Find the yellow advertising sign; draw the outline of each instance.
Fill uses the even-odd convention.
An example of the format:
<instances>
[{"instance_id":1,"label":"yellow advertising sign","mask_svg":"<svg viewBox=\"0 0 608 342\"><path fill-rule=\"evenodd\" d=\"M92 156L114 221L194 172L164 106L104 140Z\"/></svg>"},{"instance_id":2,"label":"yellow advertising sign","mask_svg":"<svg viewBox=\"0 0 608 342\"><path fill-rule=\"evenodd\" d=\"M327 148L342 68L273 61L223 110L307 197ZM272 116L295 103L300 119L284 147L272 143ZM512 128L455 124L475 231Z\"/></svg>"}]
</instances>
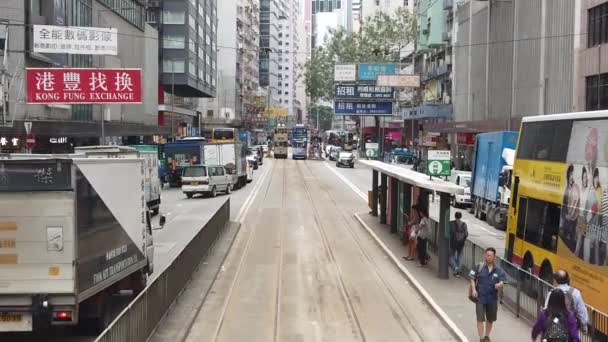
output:
<instances>
[{"instance_id":1,"label":"yellow advertising sign","mask_svg":"<svg viewBox=\"0 0 608 342\"><path fill-rule=\"evenodd\" d=\"M515 176L519 178L519 190L521 194L527 196L541 200L561 204L564 190L566 165L561 163L521 160L517 160L515 170Z\"/></svg>"},{"instance_id":2,"label":"yellow advertising sign","mask_svg":"<svg viewBox=\"0 0 608 342\"><path fill-rule=\"evenodd\" d=\"M263 115L266 117L272 118L281 117L287 117L288 115L288 109L286 108L278 108L274 107L276 108L269 108L264 111Z\"/></svg>"}]
</instances>

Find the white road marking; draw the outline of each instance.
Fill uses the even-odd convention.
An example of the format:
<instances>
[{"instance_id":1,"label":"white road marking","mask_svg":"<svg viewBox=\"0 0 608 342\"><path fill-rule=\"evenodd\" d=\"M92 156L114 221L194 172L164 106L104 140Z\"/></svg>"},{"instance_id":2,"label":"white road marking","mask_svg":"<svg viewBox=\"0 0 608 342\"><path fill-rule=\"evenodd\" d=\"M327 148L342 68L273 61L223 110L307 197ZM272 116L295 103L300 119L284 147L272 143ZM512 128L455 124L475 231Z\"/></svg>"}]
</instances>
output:
<instances>
[{"instance_id":1,"label":"white road marking","mask_svg":"<svg viewBox=\"0 0 608 342\"><path fill-rule=\"evenodd\" d=\"M236 221L242 223L248 212L250 207L253 203L253 199L257 196L265 180L271 169L269 166L264 172L258 183L256 183L253 191L251 192L242 206L236 218Z\"/></svg>"},{"instance_id":2,"label":"white road marking","mask_svg":"<svg viewBox=\"0 0 608 342\"><path fill-rule=\"evenodd\" d=\"M348 186L360 197L366 202L368 201L367 194L366 194L360 190L351 182L348 179L333 168L326 162L325 161L325 166L331 171L339 178Z\"/></svg>"}]
</instances>

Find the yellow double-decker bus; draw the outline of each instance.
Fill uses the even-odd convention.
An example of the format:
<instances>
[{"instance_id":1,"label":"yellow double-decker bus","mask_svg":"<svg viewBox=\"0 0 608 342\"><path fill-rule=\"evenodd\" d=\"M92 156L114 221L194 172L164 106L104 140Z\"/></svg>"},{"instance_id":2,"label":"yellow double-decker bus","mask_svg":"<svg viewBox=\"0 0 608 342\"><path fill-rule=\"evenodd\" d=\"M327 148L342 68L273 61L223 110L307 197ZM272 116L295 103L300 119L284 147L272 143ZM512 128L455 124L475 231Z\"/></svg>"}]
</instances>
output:
<instances>
[{"instance_id":1,"label":"yellow double-decker bus","mask_svg":"<svg viewBox=\"0 0 608 342\"><path fill-rule=\"evenodd\" d=\"M572 285L580 289L587 303L600 311L608 312L608 132L608 111L597 111L529 117L523 118L513 170L512 193L508 214L508 224L506 238L506 258L528 270L550 283L552 274L558 267L569 271Z\"/></svg>"},{"instance_id":2,"label":"yellow double-decker bus","mask_svg":"<svg viewBox=\"0 0 608 342\"><path fill-rule=\"evenodd\" d=\"M212 132L211 143L232 143L237 141L238 137L238 132L236 128L213 128Z\"/></svg>"}]
</instances>

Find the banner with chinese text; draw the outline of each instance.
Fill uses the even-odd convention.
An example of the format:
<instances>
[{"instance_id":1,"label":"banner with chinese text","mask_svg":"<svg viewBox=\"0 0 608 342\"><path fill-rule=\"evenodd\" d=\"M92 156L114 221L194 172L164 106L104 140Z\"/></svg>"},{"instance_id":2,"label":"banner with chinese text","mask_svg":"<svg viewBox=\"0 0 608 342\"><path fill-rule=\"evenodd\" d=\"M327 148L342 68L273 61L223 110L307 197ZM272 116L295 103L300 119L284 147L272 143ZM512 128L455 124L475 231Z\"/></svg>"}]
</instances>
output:
<instances>
[{"instance_id":1,"label":"banner with chinese text","mask_svg":"<svg viewBox=\"0 0 608 342\"><path fill-rule=\"evenodd\" d=\"M113 28L83 27L41 25L34 25L33 32L33 44L34 52L39 53L58 53L77 54L100 55L117 55L118 51L118 37L117 29Z\"/></svg>"},{"instance_id":2,"label":"banner with chinese text","mask_svg":"<svg viewBox=\"0 0 608 342\"><path fill-rule=\"evenodd\" d=\"M142 102L141 85L141 69L86 69L64 68L28 68L26 73L27 87L27 104L89 104L112 103L132 103L136 104Z\"/></svg>"}]
</instances>

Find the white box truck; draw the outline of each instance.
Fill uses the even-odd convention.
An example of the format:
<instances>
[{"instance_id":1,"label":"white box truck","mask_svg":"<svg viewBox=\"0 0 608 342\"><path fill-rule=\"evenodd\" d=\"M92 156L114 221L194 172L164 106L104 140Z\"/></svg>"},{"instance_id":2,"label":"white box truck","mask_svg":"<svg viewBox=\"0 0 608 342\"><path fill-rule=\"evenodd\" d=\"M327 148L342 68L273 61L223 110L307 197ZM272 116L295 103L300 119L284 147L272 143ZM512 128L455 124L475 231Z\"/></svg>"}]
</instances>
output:
<instances>
[{"instance_id":1,"label":"white box truck","mask_svg":"<svg viewBox=\"0 0 608 342\"><path fill-rule=\"evenodd\" d=\"M160 212L161 197L161 182L158 173L159 163L157 151L141 149L137 147L119 146L87 146L85 147L75 147L75 154L82 154L88 157L121 158L139 158L143 159L144 173L144 193L146 204L154 216Z\"/></svg>"},{"instance_id":2,"label":"white box truck","mask_svg":"<svg viewBox=\"0 0 608 342\"><path fill-rule=\"evenodd\" d=\"M208 165L221 165L231 172L233 179L234 188L237 189L247 185L247 177L248 165L246 157L246 148L242 142L237 142L235 143L211 143L203 145L203 150L201 164Z\"/></svg>"},{"instance_id":3,"label":"white box truck","mask_svg":"<svg viewBox=\"0 0 608 342\"><path fill-rule=\"evenodd\" d=\"M148 275L153 272L153 243L149 212L144 201L144 177L143 160L138 158L88 158L47 156L0 158L0 332L43 330L55 325L76 325L83 319L93 318L99 330L103 329L111 320L110 305L111 295L121 290L132 290L135 295L145 288Z\"/></svg>"}]
</instances>

